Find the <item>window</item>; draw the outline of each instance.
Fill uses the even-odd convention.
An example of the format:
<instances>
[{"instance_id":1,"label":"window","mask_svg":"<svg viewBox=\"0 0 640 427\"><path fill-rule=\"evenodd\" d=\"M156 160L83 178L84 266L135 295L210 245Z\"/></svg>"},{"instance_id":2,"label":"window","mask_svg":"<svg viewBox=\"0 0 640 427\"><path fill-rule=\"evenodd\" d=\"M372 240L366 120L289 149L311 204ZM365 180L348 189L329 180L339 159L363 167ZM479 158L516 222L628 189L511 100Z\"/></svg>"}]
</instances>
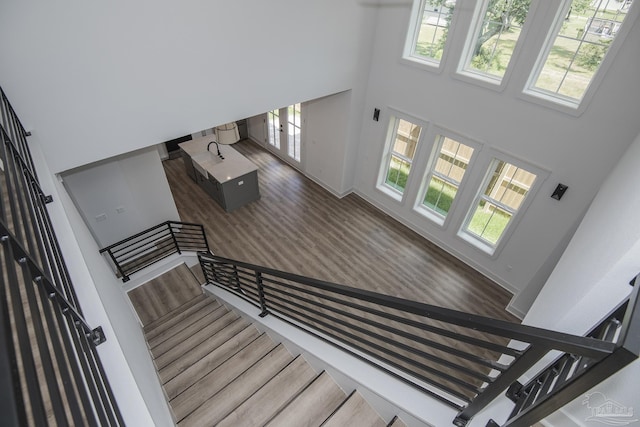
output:
<instances>
[{"instance_id":1,"label":"window","mask_svg":"<svg viewBox=\"0 0 640 427\"><path fill-rule=\"evenodd\" d=\"M424 181L423 189L419 196L418 212L429 213L429 217L442 225L451 208L474 151L472 147L445 136L439 135L437 139L430 164L431 165Z\"/></svg>"},{"instance_id":2,"label":"window","mask_svg":"<svg viewBox=\"0 0 640 427\"><path fill-rule=\"evenodd\" d=\"M575 108L581 101L609 50L612 42L616 37L630 8L631 0L618 1L614 0L574 0L566 3L565 7L556 18L553 35L549 38L531 78L527 92L571 106Z\"/></svg>"},{"instance_id":3,"label":"window","mask_svg":"<svg viewBox=\"0 0 640 427\"><path fill-rule=\"evenodd\" d=\"M277 109L268 112L268 144L280 150L280 134L282 127L280 123L280 116L279 118L280 111Z\"/></svg>"},{"instance_id":4,"label":"window","mask_svg":"<svg viewBox=\"0 0 640 427\"><path fill-rule=\"evenodd\" d=\"M301 145L301 104L298 103L287 107L287 121L288 125L287 142L287 155L299 163L301 159L300 153Z\"/></svg>"},{"instance_id":5,"label":"window","mask_svg":"<svg viewBox=\"0 0 640 427\"><path fill-rule=\"evenodd\" d=\"M513 219L520 209L536 180L537 175L522 168L495 158L492 163L488 174L483 185L484 190L477 196L470 210L464 223L462 233L466 236L476 240L477 246L493 254Z\"/></svg>"},{"instance_id":6,"label":"window","mask_svg":"<svg viewBox=\"0 0 640 427\"><path fill-rule=\"evenodd\" d=\"M438 66L443 55L446 41L455 3L455 0L423 0L419 3L419 7L414 13L412 21L412 25L409 30L405 52L405 57L412 59L417 59L424 63L430 63L433 65Z\"/></svg>"},{"instance_id":7,"label":"window","mask_svg":"<svg viewBox=\"0 0 640 427\"><path fill-rule=\"evenodd\" d=\"M475 77L484 77L499 83L504 76L512 57L521 34L522 27L529 11L531 0L486 0L478 5L477 15L472 37L468 42L466 48L466 58L463 70Z\"/></svg>"},{"instance_id":8,"label":"window","mask_svg":"<svg viewBox=\"0 0 640 427\"><path fill-rule=\"evenodd\" d=\"M421 127L403 119L396 118L392 118L391 136L388 144L389 148L383 162L384 171L382 185L402 195L405 189L421 131Z\"/></svg>"}]
</instances>

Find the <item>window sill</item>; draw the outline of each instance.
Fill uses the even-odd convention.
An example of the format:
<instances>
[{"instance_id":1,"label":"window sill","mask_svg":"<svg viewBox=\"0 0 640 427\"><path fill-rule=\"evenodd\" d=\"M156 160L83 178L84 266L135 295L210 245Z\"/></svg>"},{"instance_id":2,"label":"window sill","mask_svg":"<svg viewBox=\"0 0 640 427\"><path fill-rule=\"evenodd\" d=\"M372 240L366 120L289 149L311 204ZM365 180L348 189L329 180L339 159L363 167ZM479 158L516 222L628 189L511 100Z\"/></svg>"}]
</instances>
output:
<instances>
[{"instance_id":1,"label":"window sill","mask_svg":"<svg viewBox=\"0 0 640 427\"><path fill-rule=\"evenodd\" d=\"M483 242L466 232L461 230L457 235L461 239L475 248L488 255L494 259L498 254L497 250L497 246L495 247Z\"/></svg>"},{"instance_id":2,"label":"window sill","mask_svg":"<svg viewBox=\"0 0 640 427\"><path fill-rule=\"evenodd\" d=\"M417 57L409 56L403 56L400 60L401 63L423 70L425 70L434 73L441 73L442 71L441 62L431 61L427 59L422 59Z\"/></svg>"},{"instance_id":3,"label":"window sill","mask_svg":"<svg viewBox=\"0 0 640 427\"><path fill-rule=\"evenodd\" d=\"M435 223L441 227L443 227L445 222L445 217L440 216L429 209L425 207L421 204L414 206L414 212L422 216Z\"/></svg>"},{"instance_id":4,"label":"window sill","mask_svg":"<svg viewBox=\"0 0 640 427\"><path fill-rule=\"evenodd\" d=\"M394 199L399 202L401 202L403 197L403 193L386 185L387 184L379 184L376 188L381 192L386 195Z\"/></svg>"},{"instance_id":5,"label":"window sill","mask_svg":"<svg viewBox=\"0 0 640 427\"><path fill-rule=\"evenodd\" d=\"M496 77L494 78L490 76L466 70L459 70L452 75L455 79L474 85L498 92L502 92L506 86L506 76L502 77L501 79Z\"/></svg>"},{"instance_id":6,"label":"window sill","mask_svg":"<svg viewBox=\"0 0 640 427\"><path fill-rule=\"evenodd\" d=\"M550 94L532 89L526 89L520 93L519 97L524 100L544 107L550 108L575 117L579 117L584 112L585 107L584 97L581 101L578 101L558 96L554 96Z\"/></svg>"}]
</instances>

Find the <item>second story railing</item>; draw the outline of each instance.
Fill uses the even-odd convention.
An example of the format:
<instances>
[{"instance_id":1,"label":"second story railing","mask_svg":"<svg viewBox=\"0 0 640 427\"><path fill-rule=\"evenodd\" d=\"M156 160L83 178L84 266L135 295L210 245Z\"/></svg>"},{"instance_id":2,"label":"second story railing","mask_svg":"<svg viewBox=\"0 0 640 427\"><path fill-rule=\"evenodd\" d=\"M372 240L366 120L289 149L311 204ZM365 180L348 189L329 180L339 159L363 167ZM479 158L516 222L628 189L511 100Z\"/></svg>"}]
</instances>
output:
<instances>
[{"instance_id":1,"label":"second story railing","mask_svg":"<svg viewBox=\"0 0 640 427\"><path fill-rule=\"evenodd\" d=\"M173 221L166 221L102 249L100 253L107 254L118 274L124 282L128 281L131 275L173 254L185 252L209 251L204 229L202 225Z\"/></svg>"},{"instance_id":2,"label":"second story railing","mask_svg":"<svg viewBox=\"0 0 640 427\"><path fill-rule=\"evenodd\" d=\"M274 315L327 340L458 410L458 415L451 423L464 427L473 416L506 391L518 402L508 426L529 426L561 407L568 398L575 398L600 382L604 375L611 375L637 357L640 352L626 349L638 334L637 288L627 303L601 322L588 336L578 336L489 318L327 282L216 256L200 252L199 258L207 283L222 287L258 307L261 316ZM546 380L541 381L537 374L533 380L534 392L529 382L524 388L518 383L540 360L552 352L560 352L571 364L559 361L552 367L540 373ZM560 370L562 377L553 381L546 381L551 373Z\"/></svg>"},{"instance_id":3,"label":"second story railing","mask_svg":"<svg viewBox=\"0 0 640 427\"><path fill-rule=\"evenodd\" d=\"M81 308L46 207L53 200L43 192L38 180L26 140L27 135L5 95L0 88L0 322L0 416L3 426L43 426L47 425L120 426L124 423L105 374L96 347L106 340L102 328L89 326Z\"/></svg>"}]
</instances>

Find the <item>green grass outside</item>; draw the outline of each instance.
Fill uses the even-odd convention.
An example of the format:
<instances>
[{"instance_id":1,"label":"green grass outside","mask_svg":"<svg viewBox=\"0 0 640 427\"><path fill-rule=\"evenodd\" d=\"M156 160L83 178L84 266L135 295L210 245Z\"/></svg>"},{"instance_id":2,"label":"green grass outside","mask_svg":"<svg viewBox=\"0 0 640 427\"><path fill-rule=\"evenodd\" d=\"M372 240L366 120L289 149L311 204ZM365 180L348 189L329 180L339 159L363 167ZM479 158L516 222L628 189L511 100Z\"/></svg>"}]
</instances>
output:
<instances>
[{"instance_id":1,"label":"green grass outside","mask_svg":"<svg viewBox=\"0 0 640 427\"><path fill-rule=\"evenodd\" d=\"M490 208L486 208L484 200L476 210L469 224L468 230L474 234L493 244L497 243L500 237L509 223L511 216L502 211ZM444 216L448 213L455 197L457 188L435 177L431 181L423 202L425 206ZM402 192L405 190L409 172L409 167L404 163L393 157L385 182L392 187L397 189Z\"/></svg>"},{"instance_id":2,"label":"green grass outside","mask_svg":"<svg viewBox=\"0 0 640 427\"><path fill-rule=\"evenodd\" d=\"M567 64L569 64L575 52L575 41L561 38L552 49L546 63L545 71L540 75L536 86L550 91L555 92L566 71ZM596 70L591 68L579 65L579 60L571 65L571 71L566 77L559 93L574 99L581 99ZM485 69L486 73L497 76L503 75L515 46L519 31L505 31L500 37L496 51L496 56L490 64L485 64L478 68ZM416 54L428 57L434 56L439 60L443 54L440 47L444 44L437 37L432 44L435 27L423 24L416 46ZM563 25L562 34L572 37L576 37L583 31L588 18L574 14ZM484 45L487 49L492 49L498 36L495 36ZM607 12L597 17L611 19L615 18L615 14ZM588 15L594 11L589 9L584 15Z\"/></svg>"},{"instance_id":3,"label":"green grass outside","mask_svg":"<svg viewBox=\"0 0 640 427\"><path fill-rule=\"evenodd\" d=\"M468 227L468 231L495 245L506 228L511 218L511 216L502 211L490 208L487 209L484 201L481 201L472 218Z\"/></svg>"}]
</instances>

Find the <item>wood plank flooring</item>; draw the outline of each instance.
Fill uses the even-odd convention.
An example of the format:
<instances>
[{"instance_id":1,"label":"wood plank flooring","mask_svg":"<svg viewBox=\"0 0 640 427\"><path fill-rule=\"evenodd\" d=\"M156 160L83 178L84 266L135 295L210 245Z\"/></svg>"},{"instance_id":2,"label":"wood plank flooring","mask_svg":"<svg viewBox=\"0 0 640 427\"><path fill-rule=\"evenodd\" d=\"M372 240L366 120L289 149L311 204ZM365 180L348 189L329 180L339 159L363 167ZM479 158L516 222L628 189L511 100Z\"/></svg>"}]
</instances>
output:
<instances>
[{"instance_id":1,"label":"wood plank flooring","mask_svg":"<svg viewBox=\"0 0 640 427\"><path fill-rule=\"evenodd\" d=\"M339 199L279 159L249 140L243 140L233 146L258 166L261 199L228 214L186 175L182 158L163 161L164 167L182 221L204 224L211 250L215 254L315 278L472 313L517 322L516 318L504 310L511 296L506 290L353 194Z\"/></svg>"},{"instance_id":2,"label":"wood plank flooring","mask_svg":"<svg viewBox=\"0 0 640 427\"><path fill-rule=\"evenodd\" d=\"M183 264L179 268L172 270L168 273L173 277L169 280L152 280L145 285L134 289L129 292L129 296L138 314L143 326L146 326L155 320L167 314L203 292L196 282L194 285L192 273L187 266Z\"/></svg>"}]
</instances>

